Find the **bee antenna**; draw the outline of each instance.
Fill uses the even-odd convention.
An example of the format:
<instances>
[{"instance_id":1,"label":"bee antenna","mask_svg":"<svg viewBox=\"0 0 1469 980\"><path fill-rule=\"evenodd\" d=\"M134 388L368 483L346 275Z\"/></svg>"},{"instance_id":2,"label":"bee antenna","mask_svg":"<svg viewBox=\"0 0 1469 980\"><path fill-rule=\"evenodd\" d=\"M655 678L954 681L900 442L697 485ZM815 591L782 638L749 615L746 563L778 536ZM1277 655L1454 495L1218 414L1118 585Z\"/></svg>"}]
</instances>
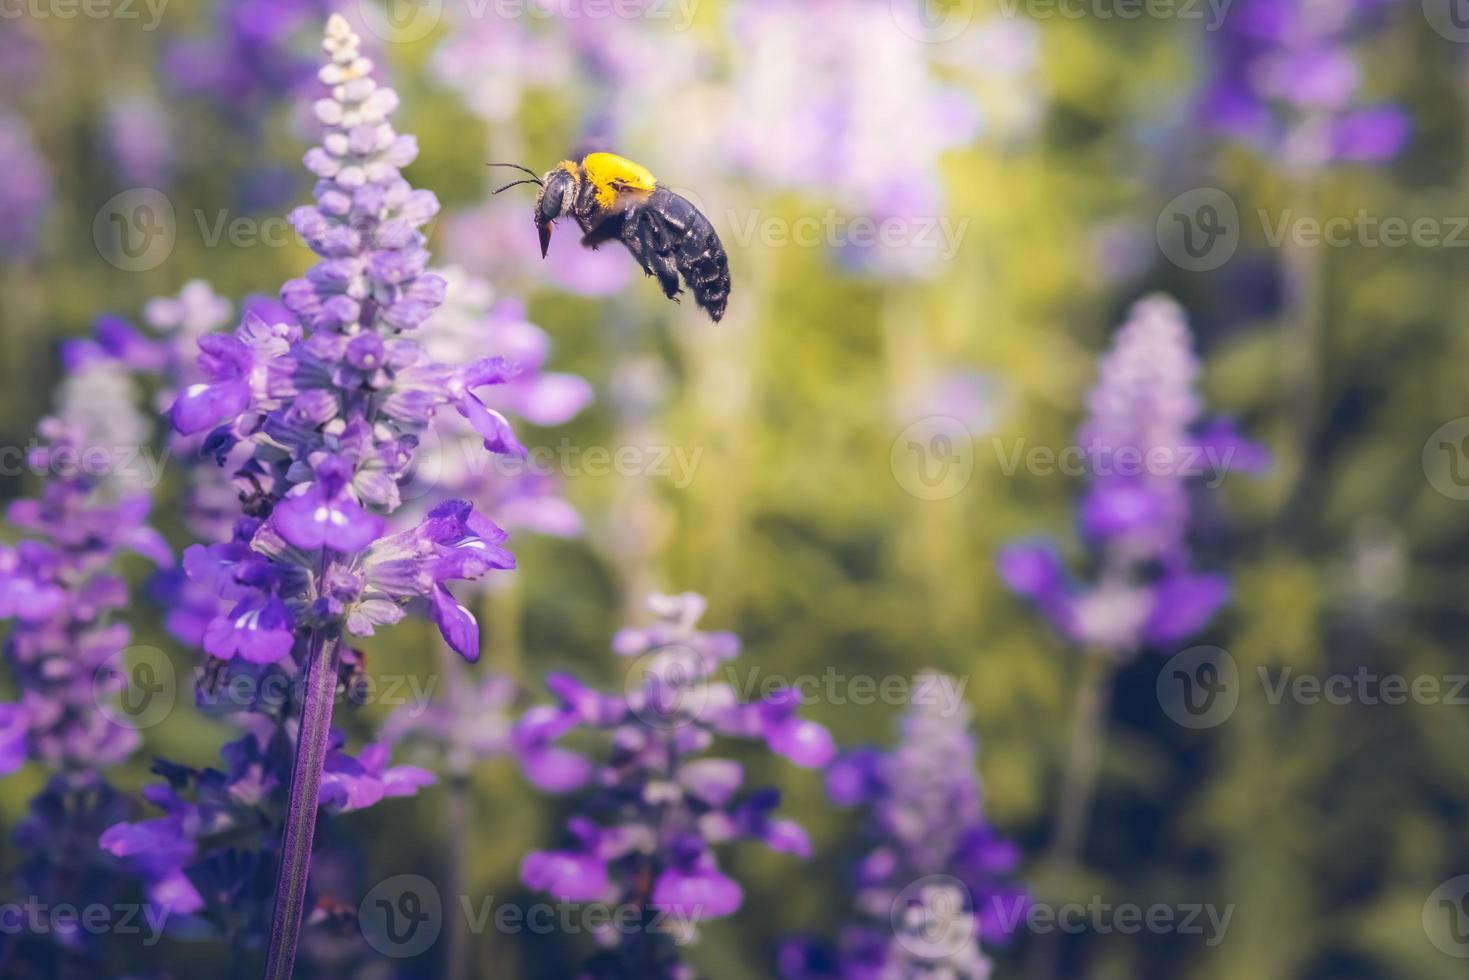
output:
<instances>
[{"instance_id":1,"label":"bee antenna","mask_svg":"<svg viewBox=\"0 0 1469 980\"><path fill-rule=\"evenodd\" d=\"M539 180L521 179L505 185L493 191L492 194L497 194L512 187L527 184L535 183L539 185L544 186Z\"/></svg>"},{"instance_id":2,"label":"bee antenna","mask_svg":"<svg viewBox=\"0 0 1469 980\"><path fill-rule=\"evenodd\" d=\"M531 178L538 184L542 183L540 176L534 171L529 168L522 165L511 163L490 163L486 165L494 167L507 167L519 170L530 175Z\"/></svg>"}]
</instances>

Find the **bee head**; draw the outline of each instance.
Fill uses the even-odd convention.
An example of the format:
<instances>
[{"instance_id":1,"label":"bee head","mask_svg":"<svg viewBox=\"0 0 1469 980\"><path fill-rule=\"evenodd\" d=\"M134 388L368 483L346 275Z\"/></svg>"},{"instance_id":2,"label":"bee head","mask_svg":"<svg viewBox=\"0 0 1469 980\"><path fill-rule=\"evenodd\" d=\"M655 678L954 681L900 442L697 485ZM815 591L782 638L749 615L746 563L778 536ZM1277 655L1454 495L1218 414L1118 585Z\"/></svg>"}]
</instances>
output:
<instances>
[{"instance_id":1,"label":"bee head","mask_svg":"<svg viewBox=\"0 0 1469 980\"><path fill-rule=\"evenodd\" d=\"M576 198L580 178L575 169L575 165L568 162L561 165L545 174L535 207L535 221L538 231L543 259L547 254L551 237L552 224L557 218L570 213Z\"/></svg>"},{"instance_id":2,"label":"bee head","mask_svg":"<svg viewBox=\"0 0 1469 980\"><path fill-rule=\"evenodd\" d=\"M542 255L546 256L549 246L552 224L556 219L571 212L580 178L579 168L574 162L565 161L541 177L522 165L506 163L493 163L489 166L506 167L520 170L529 175L529 179L520 179L496 189L493 193L497 194L512 187L535 182L540 187L535 206L535 223L539 233Z\"/></svg>"}]
</instances>

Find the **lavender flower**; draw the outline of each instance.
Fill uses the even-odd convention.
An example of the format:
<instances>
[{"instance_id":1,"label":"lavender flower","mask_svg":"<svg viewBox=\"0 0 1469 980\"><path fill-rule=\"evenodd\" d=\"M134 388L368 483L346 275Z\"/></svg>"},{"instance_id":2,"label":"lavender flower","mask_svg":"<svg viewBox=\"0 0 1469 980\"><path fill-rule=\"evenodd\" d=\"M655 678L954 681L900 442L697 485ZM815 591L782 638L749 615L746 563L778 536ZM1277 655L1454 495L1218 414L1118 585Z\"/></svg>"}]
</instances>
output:
<instances>
[{"instance_id":1,"label":"lavender flower","mask_svg":"<svg viewBox=\"0 0 1469 980\"><path fill-rule=\"evenodd\" d=\"M743 902L743 888L720 870L713 847L736 840L757 840L778 851L808 858L811 844L801 827L774 814L780 798L774 789L742 794L743 768L734 760L703 757L717 735L764 740L772 750L805 767L820 768L830 761L835 748L823 727L795 716L796 698L787 690L759 703L739 703L731 686L713 679L720 666L739 653L739 640L730 633L702 633L696 625L706 605L700 596L652 596L655 621L649 628L621 630L612 643L616 654L640 659L624 696L600 694L565 674L552 674L547 681L559 704L529 709L516 725L511 739L528 778L544 791L567 792L588 784L596 787L583 798L582 813L567 825L572 841L567 849L528 853L520 869L525 885L563 901L629 904L643 910L643 929L597 937L604 950L589 966L587 975L602 978L692 977L678 961L676 943L693 939L699 921L732 915ZM556 743L578 728L601 732L608 748L597 763Z\"/></svg>"},{"instance_id":2,"label":"lavender flower","mask_svg":"<svg viewBox=\"0 0 1469 980\"><path fill-rule=\"evenodd\" d=\"M29 129L19 115L0 107L0 168L7 177L0 185L0 254L14 260L26 258L35 250L52 195L52 182L46 163L35 148Z\"/></svg>"},{"instance_id":3,"label":"lavender flower","mask_svg":"<svg viewBox=\"0 0 1469 980\"><path fill-rule=\"evenodd\" d=\"M916 678L912 703L901 720L899 744L890 751L866 749L845 754L828 772L828 791L838 805L866 807L867 832L873 846L856 868L856 905L864 921L845 930L837 950L806 940L793 940L781 950L781 973L790 980L835 976L857 980L907 980L942 977L977 980L989 977L989 964L979 945L1004 938L1026 904L1024 893L1007 880L1019 861L1019 849L1000 838L985 820L968 712L958 697L961 688L947 675L927 673Z\"/></svg>"},{"instance_id":4,"label":"lavender flower","mask_svg":"<svg viewBox=\"0 0 1469 980\"><path fill-rule=\"evenodd\" d=\"M313 65L296 41L329 10L329 5L318 0L223 0L212 8L216 20L209 33L174 43L166 53L167 78L184 94L205 96L245 119L257 117L275 101L296 94L310 82Z\"/></svg>"},{"instance_id":5,"label":"lavender flower","mask_svg":"<svg viewBox=\"0 0 1469 980\"><path fill-rule=\"evenodd\" d=\"M168 182L173 167L172 150L176 144L171 129L171 122L161 103L153 97L134 95L114 99L108 107L106 119L106 138L120 183L126 186L163 187Z\"/></svg>"},{"instance_id":6,"label":"lavender flower","mask_svg":"<svg viewBox=\"0 0 1469 980\"><path fill-rule=\"evenodd\" d=\"M1240 0L1209 36L1215 59L1214 77L1205 92L1201 109L1204 121L1220 131L1280 154L1291 169L1313 169L1336 161L1384 162L1397 156L1409 139L1411 124L1404 111L1390 104L1364 104L1360 98L1364 73L1353 49L1358 40L1372 31L1390 5L1382 0L1342 0L1328 4L1312 0Z\"/></svg>"},{"instance_id":7,"label":"lavender flower","mask_svg":"<svg viewBox=\"0 0 1469 980\"><path fill-rule=\"evenodd\" d=\"M244 513L230 541L190 547L184 564L192 580L212 589L230 608L203 627L202 645L223 674L257 678L279 671L298 680L298 695L259 750L266 759L286 757L265 748L294 733L290 795L285 810L267 976L290 977L307 896L307 879L318 804L355 807L419 787L428 774L388 769L384 747L370 747L354 760L332 741L331 718L338 683L361 668L361 656L342 641L400 621L410 603L428 612L450 646L471 661L479 655L478 625L446 585L514 566L501 529L460 499L438 504L413 526L389 532L387 516L401 505L400 484L409 472L417 444L442 406L454 405L492 452L523 452L503 415L480 399L479 390L511 381L515 369L500 357L456 367L436 361L410 335L444 299L444 279L428 273L422 226L439 210L432 192L413 190L398 172L417 155L415 139L396 133L388 120L398 98L370 77L372 66L344 17L329 19L324 46L328 59L318 76L332 91L313 108L326 133L305 161L318 178L315 205L292 212L291 223L322 259L305 277L286 283L280 295L291 317L270 320L250 309L235 332L200 337L199 379L181 390L170 411L175 430L186 436L205 432L204 449L222 463L244 453L235 475ZM281 787L285 770L266 766Z\"/></svg>"},{"instance_id":8,"label":"lavender flower","mask_svg":"<svg viewBox=\"0 0 1469 980\"><path fill-rule=\"evenodd\" d=\"M0 617L14 621L3 651L21 694L20 702L0 707L5 734L0 741L0 772L10 773L31 757L59 771L87 773L125 758L138 746L137 732L98 710L97 694L109 690L107 663L128 646L131 634L126 624L113 621L113 614L128 604L127 586L115 568L121 553L130 549L163 566L172 563L171 552L158 534L145 524L150 503L146 494L132 494L108 500L105 477L91 475L79 462L91 447L111 452L111 444L99 445L55 416L42 421L40 431L48 443L31 454L30 465L51 475L39 498L14 501L6 514L10 524L32 535L14 546L0 545Z\"/></svg>"},{"instance_id":9,"label":"lavender flower","mask_svg":"<svg viewBox=\"0 0 1469 980\"><path fill-rule=\"evenodd\" d=\"M134 551L163 566L173 558L160 536L145 524L150 499L95 459L116 460L115 449L148 434L132 399L132 388L105 368L73 377L63 389L57 414L40 423L45 444L30 453L30 467L48 476L38 497L12 502L6 518L25 535L17 545L0 545L0 618L12 621L2 650L20 700L0 706L0 774L10 774L31 760L52 771L48 785L30 802L30 814L16 829L15 842L25 857L17 872L17 889L48 904L111 901L124 882L113 862L95 848L97 834L120 815L121 803L102 771L130 756L140 743L137 730L121 722L109 699L123 687L115 663L130 643L129 627L114 617L128 602L128 589L118 570L124 551ZM51 976L64 969L97 971L103 968L95 936L73 923L69 928L8 934L4 960Z\"/></svg>"},{"instance_id":10,"label":"lavender flower","mask_svg":"<svg viewBox=\"0 0 1469 980\"><path fill-rule=\"evenodd\" d=\"M1100 570L1094 583L1086 588L1071 580L1054 545L1041 541L1013 544L1000 555L1000 571L1008 587L1034 602L1060 632L1089 648L1124 656L1141 647L1176 643L1204 628L1229 595L1225 576L1193 571L1186 538L1190 516L1189 478L1207 472L1206 463L1220 470L1261 471L1269 465L1267 452L1242 438L1227 421L1199 425L1201 409L1194 387L1199 368L1182 308L1166 297L1154 296L1137 303L1100 366L1100 380L1089 397L1090 417L1079 433L1079 443L1091 469L1091 484L1079 508L1080 529L1097 552Z\"/></svg>"}]
</instances>

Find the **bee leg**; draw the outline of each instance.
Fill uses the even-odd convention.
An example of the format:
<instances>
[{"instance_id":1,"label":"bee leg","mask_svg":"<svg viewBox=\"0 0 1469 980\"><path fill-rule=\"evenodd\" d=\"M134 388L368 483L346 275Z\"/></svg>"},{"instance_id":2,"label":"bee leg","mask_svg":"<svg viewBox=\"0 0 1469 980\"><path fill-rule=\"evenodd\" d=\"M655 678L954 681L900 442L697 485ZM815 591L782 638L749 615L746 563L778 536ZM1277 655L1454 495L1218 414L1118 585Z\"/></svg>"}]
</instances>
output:
<instances>
[{"instance_id":1,"label":"bee leg","mask_svg":"<svg viewBox=\"0 0 1469 980\"><path fill-rule=\"evenodd\" d=\"M594 251L608 241L619 239L622 233L623 220L609 219L588 229L581 240L581 246Z\"/></svg>"},{"instance_id":2,"label":"bee leg","mask_svg":"<svg viewBox=\"0 0 1469 980\"><path fill-rule=\"evenodd\" d=\"M649 212L639 210L629 224L633 225L633 234L642 244L666 297L678 302L678 296L681 292L675 251L672 243L668 239L660 222Z\"/></svg>"}]
</instances>

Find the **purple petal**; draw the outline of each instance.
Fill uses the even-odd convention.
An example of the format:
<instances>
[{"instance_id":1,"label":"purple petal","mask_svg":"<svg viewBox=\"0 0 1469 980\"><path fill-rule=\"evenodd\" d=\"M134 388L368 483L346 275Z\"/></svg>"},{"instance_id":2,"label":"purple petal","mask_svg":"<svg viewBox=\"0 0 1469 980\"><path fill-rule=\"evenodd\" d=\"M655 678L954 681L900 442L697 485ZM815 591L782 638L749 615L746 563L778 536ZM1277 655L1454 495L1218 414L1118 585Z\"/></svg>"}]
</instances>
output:
<instances>
[{"instance_id":1,"label":"purple petal","mask_svg":"<svg viewBox=\"0 0 1469 980\"><path fill-rule=\"evenodd\" d=\"M568 793L585 785L592 775L593 767L590 760L570 750L552 746L519 752L518 756L522 770L531 784L546 792L556 794Z\"/></svg>"},{"instance_id":2,"label":"purple petal","mask_svg":"<svg viewBox=\"0 0 1469 980\"><path fill-rule=\"evenodd\" d=\"M524 458L528 456L528 451L517 439L509 423L500 412L487 408L474 394L467 394L458 402L458 410L484 439L484 445L487 451Z\"/></svg>"},{"instance_id":3,"label":"purple petal","mask_svg":"<svg viewBox=\"0 0 1469 980\"><path fill-rule=\"evenodd\" d=\"M197 384L189 386L178 396L169 412L174 429L184 435L194 434L211 428L244 412L251 402L249 385L239 380L214 384Z\"/></svg>"},{"instance_id":4,"label":"purple petal","mask_svg":"<svg viewBox=\"0 0 1469 980\"><path fill-rule=\"evenodd\" d=\"M594 902L605 897L610 887L606 864L592 855L568 852L544 852L532 851L523 859L520 871L521 880L529 888L545 892L562 901L573 902Z\"/></svg>"},{"instance_id":5,"label":"purple petal","mask_svg":"<svg viewBox=\"0 0 1469 980\"><path fill-rule=\"evenodd\" d=\"M442 585L436 585L430 597L432 615L442 635L450 647L470 662L478 661L480 650L479 629L475 617Z\"/></svg>"},{"instance_id":6,"label":"purple petal","mask_svg":"<svg viewBox=\"0 0 1469 980\"><path fill-rule=\"evenodd\" d=\"M584 379L575 375L555 373L547 373L539 376L525 386L514 409L529 422L542 426L554 426L563 424L575 416L593 400L592 386Z\"/></svg>"},{"instance_id":7,"label":"purple petal","mask_svg":"<svg viewBox=\"0 0 1469 980\"><path fill-rule=\"evenodd\" d=\"M1199 448L1206 454L1206 462L1218 472L1238 471L1257 475L1267 472L1272 464L1272 455L1266 447L1243 436L1233 421L1228 419L1219 419L1210 424L1198 437Z\"/></svg>"},{"instance_id":8,"label":"purple petal","mask_svg":"<svg viewBox=\"0 0 1469 980\"><path fill-rule=\"evenodd\" d=\"M656 880L650 906L684 918L711 919L730 915L739 910L744 895L738 883L724 875L709 862L711 866L700 867L688 872L675 868L666 869Z\"/></svg>"},{"instance_id":9,"label":"purple petal","mask_svg":"<svg viewBox=\"0 0 1469 980\"><path fill-rule=\"evenodd\" d=\"M1085 533L1094 538L1108 538L1149 528L1157 520L1161 510L1159 498L1150 488L1139 483L1108 481L1093 486L1080 507L1080 522Z\"/></svg>"},{"instance_id":10,"label":"purple petal","mask_svg":"<svg viewBox=\"0 0 1469 980\"><path fill-rule=\"evenodd\" d=\"M281 536L294 546L309 551L326 547L343 554L350 554L365 549L382 535L386 523L381 516L369 513L345 494L329 500L316 488L298 496L288 498L276 507L271 519Z\"/></svg>"},{"instance_id":11,"label":"purple petal","mask_svg":"<svg viewBox=\"0 0 1469 980\"><path fill-rule=\"evenodd\" d=\"M1155 586L1152 610L1144 627L1144 635L1153 646L1166 646L1185 640L1205 627L1222 605L1227 601L1230 591L1228 578L1217 574L1180 573L1171 574Z\"/></svg>"},{"instance_id":12,"label":"purple petal","mask_svg":"<svg viewBox=\"0 0 1469 980\"><path fill-rule=\"evenodd\" d=\"M807 768L820 768L828 764L835 754L835 743L829 731L818 723L791 717L767 733L766 741L772 751L787 758L797 765Z\"/></svg>"}]
</instances>

